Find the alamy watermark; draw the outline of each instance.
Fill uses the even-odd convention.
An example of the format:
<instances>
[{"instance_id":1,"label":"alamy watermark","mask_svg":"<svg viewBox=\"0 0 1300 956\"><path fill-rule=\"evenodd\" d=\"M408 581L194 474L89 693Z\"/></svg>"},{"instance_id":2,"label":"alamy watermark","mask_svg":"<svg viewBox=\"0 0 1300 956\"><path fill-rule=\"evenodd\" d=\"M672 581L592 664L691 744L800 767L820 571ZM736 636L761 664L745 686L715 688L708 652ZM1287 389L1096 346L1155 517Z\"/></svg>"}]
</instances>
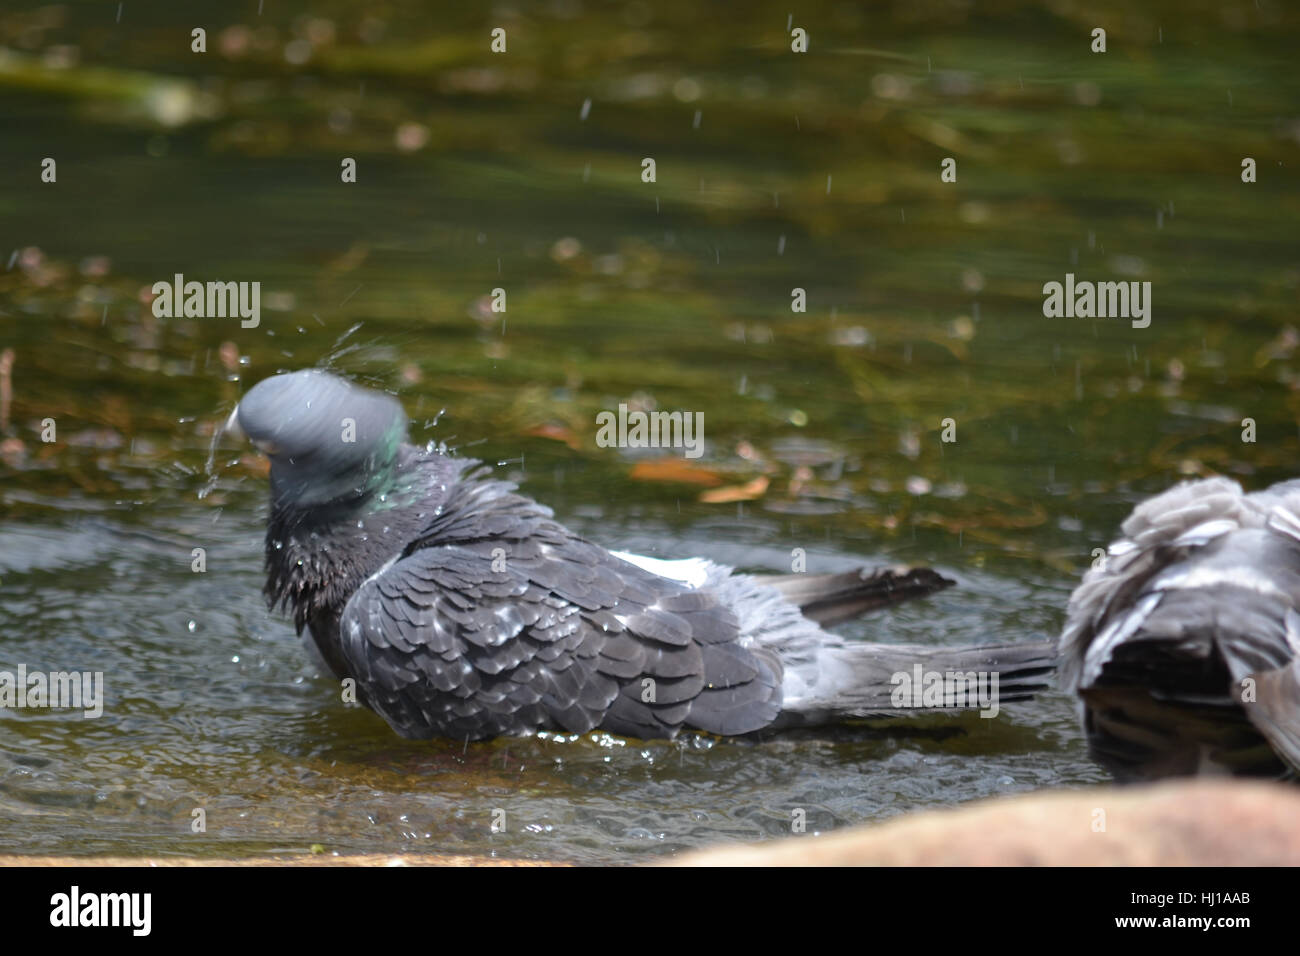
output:
<instances>
[{"instance_id":1,"label":"alamy watermark","mask_svg":"<svg viewBox=\"0 0 1300 956\"><path fill-rule=\"evenodd\" d=\"M84 718L93 719L103 715L103 672L75 671L28 671L25 664L20 664L16 672L0 671L0 709L81 709Z\"/></svg>"},{"instance_id":2,"label":"alamy watermark","mask_svg":"<svg viewBox=\"0 0 1300 956\"><path fill-rule=\"evenodd\" d=\"M81 891L79 885L72 885L68 893L56 893L50 897L51 910L49 921L51 926L61 928L94 927L118 927L131 929L134 936L148 936L151 931L152 894L148 892L97 893Z\"/></svg>"},{"instance_id":3,"label":"alamy watermark","mask_svg":"<svg viewBox=\"0 0 1300 956\"><path fill-rule=\"evenodd\" d=\"M643 448L683 448L686 459L699 458L703 452L703 412L629 411L627 404L619 404L617 413L603 410L596 415L597 432L596 443L598 447Z\"/></svg>"},{"instance_id":4,"label":"alamy watermark","mask_svg":"<svg viewBox=\"0 0 1300 956\"><path fill-rule=\"evenodd\" d=\"M1043 312L1044 317L1095 318L1129 318L1133 328L1147 328L1151 322L1151 281L1094 282L1088 281L1075 282L1074 273L1066 273L1064 284L1054 281L1045 284L1042 291L1045 297Z\"/></svg>"},{"instance_id":5,"label":"alamy watermark","mask_svg":"<svg viewBox=\"0 0 1300 956\"><path fill-rule=\"evenodd\" d=\"M183 274L177 273L171 282L163 280L153 284L152 291L155 296L152 305L153 316L160 318L177 318L181 317L210 318L240 317L242 328L256 328L260 322L260 281L220 282L185 281Z\"/></svg>"},{"instance_id":6,"label":"alamy watermark","mask_svg":"<svg viewBox=\"0 0 1300 956\"><path fill-rule=\"evenodd\" d=\"M994 718L998 715L999 671L925 671L918 662L910 672L894 672L889 681L895 688L891 693L891 704L898 709L979 707L981 718Z\"/></svg>"}]
</instances>

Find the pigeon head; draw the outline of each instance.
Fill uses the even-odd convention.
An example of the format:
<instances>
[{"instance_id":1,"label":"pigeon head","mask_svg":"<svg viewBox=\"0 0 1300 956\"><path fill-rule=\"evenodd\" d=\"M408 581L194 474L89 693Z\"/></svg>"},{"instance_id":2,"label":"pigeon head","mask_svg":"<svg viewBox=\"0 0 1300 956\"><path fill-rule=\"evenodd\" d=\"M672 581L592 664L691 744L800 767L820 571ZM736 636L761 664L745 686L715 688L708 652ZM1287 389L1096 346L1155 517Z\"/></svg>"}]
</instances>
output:
<instances>
[{"instance_id":1,"label":"pigeon head","mask_svg":"<svg viewBox=\"0 0 1300 956\"><path fill-rule=\"evenodd\" d=\"M260 382L243 397L225 425L226 432L241 432L271 460L272 499L283 505L305 507L337 503L362 497L381 489L390 479L398 454L407 434L408 420L399 402L389 395L360 387L320 369L310 369L277 375Z\"/></svg>"}]
</instances>

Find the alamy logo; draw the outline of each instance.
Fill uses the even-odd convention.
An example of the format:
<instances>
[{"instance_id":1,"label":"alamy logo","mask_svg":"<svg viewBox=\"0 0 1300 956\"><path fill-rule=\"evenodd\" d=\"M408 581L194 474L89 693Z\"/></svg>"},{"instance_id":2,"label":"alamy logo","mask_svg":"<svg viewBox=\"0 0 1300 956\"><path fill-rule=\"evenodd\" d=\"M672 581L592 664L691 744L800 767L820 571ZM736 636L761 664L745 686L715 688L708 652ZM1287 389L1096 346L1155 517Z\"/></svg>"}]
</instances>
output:
<instances>
[{"instance_id":1,"label":"alamy logo","mask_svg":"<svg viewBox=\"0 0 1300 956\"><path fill-rule=\"evenodd\" d=\"M130 927L135 936L148 936L151 931L151 893L82 893L77 885L73 885L68 893L56 893L51 898L50 925L56 927Z\"/></svg>"},{"instance_id":2,"label":"alamy logo","mask_svg":"<svg viewBox=\"0 0 1300 956\"><path fill-rule=\"evenodd\" d=\"M703 454L703 412L663 412L629 411L626 404L619 404L617 416L612 411L602 411L596 415L596 423L599 427L595 443L600 447L641 448L673 447L685 449L685 457L695 459Z\"/></svg>"},{"instance_id":3,"label":"alamy logo","mask_svg":"<svg viewBox=\"0 0 1300 956\"><path fill-rule=\"evenodd\" d=\"M211 318L240 317L242 328L256 328L260 322L260 281L214 282L185 281L183 274L177 273L172 282L158 281L151 287L155 297L151 306L154 316L160 318L176 318L180 317Z\"/></svg>"},{"instance_id":4,"label":"alamy logo","mask_svg":"<svg viewBox=\"0 0 1300 956\"><path fill-rule=\"evenodd\" d=\"M924 671L918 662L911 672L895 672L889 682L895 686L891 696L891 704L898 709L930 708L961 708L979 706L981 718L992 718L998 715L999 672Z\"/></svg>"},{"instance_id":5,"label":"alamy logo","mask_svg":"<svg viewBox=\"0 0 1300 956\"><path fill-rule=\"evenodd\" d=\"M99 718L103 712L103 672L54 672L28 671L25 664L20 664L16 672L0 671L0 709L52 708L82 709L84 718Z\"/></svg>"},{"instance_id":6,"label":"alamy logo","mask_svg":"<svg viewBox=\"0 0 1300 956\"><path fill-rule=\"evenodd\" d=\"M1129 318L1133 328L1147 328L1151 322L1151 282L1075 282L1074 273L1067 273L1064 284L1053 281L1045 284L1042 291L1045 297L1042 314L1046 317L1113 318Z\"/></svg>"}]
</instances>

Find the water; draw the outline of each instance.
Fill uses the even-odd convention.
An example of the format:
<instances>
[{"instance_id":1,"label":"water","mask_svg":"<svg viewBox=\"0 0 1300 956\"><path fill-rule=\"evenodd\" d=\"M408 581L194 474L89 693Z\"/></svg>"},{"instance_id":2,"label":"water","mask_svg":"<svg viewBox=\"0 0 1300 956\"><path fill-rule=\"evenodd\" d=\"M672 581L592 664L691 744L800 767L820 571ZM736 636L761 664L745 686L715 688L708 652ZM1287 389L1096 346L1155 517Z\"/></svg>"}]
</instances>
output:
<instances>
[{"instance_id":1,"label":"water","mask_svg":"<svg viewBox=\"0 0 1300 956\"><path fill-rule=\"evenodd\" d=\"M1087 54L1085 26L1031 9L894 18L829 4L800 7L812 41L804 60L782 52L787 9L759 3L741 27L698 4L533 9L511 32L508 59L487 60L485 25L464 12L440 19L397 7L382 30L329 2L311 7L270 10L243 35L225 8L211 5L207 59L177 47L196 15L128 8L120 26L93 4L72 3L53 26L23 3L0 15L0 39L33 57L80 57L52 73L12 56L0 74L0 167L36 171L31 156L59 158L58 185L13 173L0 184L0 348L14 349L12 410L0 454L0 669L103 671L108 701L96 721L64 711L0 711L0 851L228 855L376 851L457 852L589 862L637 860L722 841L787 835L797 809L812 833L997 794L1101 782L1062 694L1007 707L997 719L927 717L745 744L697 738L648 744L595 735L487 742L403 742L371 713L345 707L260 595L266 477L259 457L213 435L247 386L279 369L321 364L398 393L413 418L412 435L494 463L575 530L609 547L671 557L699 554L756 571L788 571L796 547L813 570L928 562L960 586L847 627L861 639L955 644L1054 637L1071 587L1135 501L1183 477L1220 472L1257 486L1295 474L1297 244L1295 14L1268 6L1201 17L1173 5L1112 30L1106 56ZM595 414L622 404L705 412L705 456L688 462L596 447ZM139 293L179 272L194 280L262 281L262 321L154 318ZM1042 285L1070 273L1089 280L1151 280L1153 324L1042 317ZM358 183L339 182L340 157L358 157ZM1241 156L1259 159L1259 183L1240 182ZM940 183L940 159L957 158L958 182ZM640 181L645 156L657 158L658 182ZM490 311L494 288L507 290L507 313ZM807 312L791 312L793 288L806 290ZM45 418L56 421L57 442L39 440Z\"/></svg>"},{"instance_id":2,"label":"water","mask_svg":"<svg viewBox=\"0 0 1300 956\"><path fill-rule=\"evenodd\" d=\"M37 853L145 852L156 855L302 852L317 843L332 851L451 851L590 861L789 833L793 810L804 809L810 833L916 808L1103 777L1084 757L1067 701L1051 694L1038 705L1009 705L997 720L931 718L741 744L701 737L647 744L598 734L474 743L400 741L377 717L341 705L335 682L317 678L287 624L265 612L258 597L261 541L256 517L227 510L216 524L192 508L161 509L146 531L85 515L0 531L0 554L40 554L40 566L4 564L0 598L6 611L29 624L7 634L6 659L37 669L83 668L104 671L107 688L104 717L89 721L62 711L8 711L0 768L6 850ZM974 575L954 591L856 630L877 640L976 641L997 635L1039 633L1051 614L1031 609L1061 603L1061 589ZM616 545L676 544L721 558L779 561L775 548L725 546L594 521L576 524ZM197 540L209 549L207 574L190 572L189 544ZM205 810L207 833L189 832L196 808ZM505 832L491 831L498 808L505 811ZM815 555L813 563L840 566L848 560Z\"/></svg>"}]
</instances>

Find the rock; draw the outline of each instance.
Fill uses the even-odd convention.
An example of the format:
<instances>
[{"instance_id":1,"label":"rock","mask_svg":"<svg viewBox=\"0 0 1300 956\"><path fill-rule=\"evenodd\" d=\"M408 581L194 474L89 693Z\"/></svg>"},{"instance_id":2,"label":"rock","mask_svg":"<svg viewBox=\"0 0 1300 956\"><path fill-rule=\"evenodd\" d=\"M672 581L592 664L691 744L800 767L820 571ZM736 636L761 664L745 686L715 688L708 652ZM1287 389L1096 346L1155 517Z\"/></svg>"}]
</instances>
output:
<instances>
[{"instance_id":1,"label":"rock","mask_svg":"<svg viewBox=\"0 0 1300 956\"><path fill-rule=\"evenodd\" d=\"M1194 779L1137 787L1106 787L1075 791L1043 792L979 802L951 810L920 811L880 824L858 827L817 837L804 835L764 844L716 848L684 856L670 864L684 866L973 866L1074 865L1097 866L1263 866L1300 865L1300 791L1285 784L1224 780Z\"/></svg>"}]
</instances>

